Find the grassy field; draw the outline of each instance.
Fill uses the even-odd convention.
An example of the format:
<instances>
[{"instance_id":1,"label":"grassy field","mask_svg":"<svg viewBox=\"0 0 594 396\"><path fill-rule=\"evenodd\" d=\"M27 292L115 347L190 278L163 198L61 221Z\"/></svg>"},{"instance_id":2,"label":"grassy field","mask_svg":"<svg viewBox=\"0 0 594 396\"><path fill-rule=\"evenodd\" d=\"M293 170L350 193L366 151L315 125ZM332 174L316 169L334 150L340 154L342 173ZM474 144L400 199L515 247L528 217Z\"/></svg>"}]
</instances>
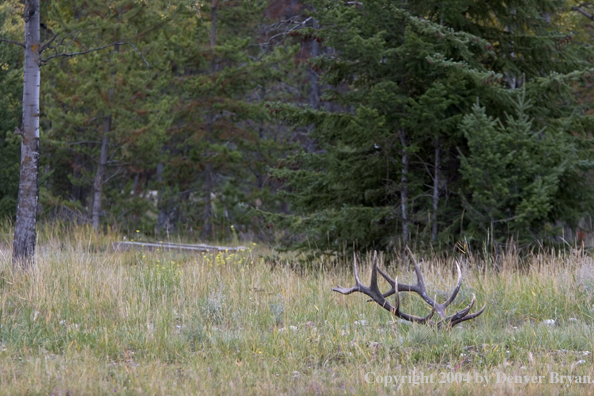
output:
<instances>
[{"instance_id":1,"label":"grassy field","mask_svg":"<svg viewBox=\"0 0 594 396\"><path fill-rule=\"evenodd\" d=\"M453 310L466 305L475 292L478 308L485 302L489 305L482 317L445 331L400 322L358 293L346 297L330 291L334 285L353 286L355 281L350 269L296 270L290 259L266 260L271 252L256 245L244 253L195 256L155 251L114 253L106 249L110 241L121 237L114 234L98 237L84 227L69 233L50 228L40 230L37 266L31 273L12 273L10 261L10 229L0 229L0 395L88 395L111 394L147 395L210 394L215 395L374 394L594 394L594 385L575 383L577 379L594 379L592 351L594 346L594 261L578 249L565 255L535 254L519 263L515 255L504 256L497 270L482 270L485 264L471 257L463 263L464 283ZM455 284L454 260L425 261L422 267L428 290L442 300ZM419 297L400 293L403 311L423 315L429 311ZM415 377L405 378L405 383L377 383L387 376L418 376L423 371L426 383L414 385ZM389 266L388 272L403 282L416 282L411 270ZM522 376L522 383L495 383L504 375ZM551 383L555 376L572 376L572 384ZM369 261L360 269L363 282L369 283ZM542 376L541 383L525 383L527 376ZM542 323L548 319L556 320L554 326ZM489 384L476 382L487 377Z\"/></svg>"}]
</instances>

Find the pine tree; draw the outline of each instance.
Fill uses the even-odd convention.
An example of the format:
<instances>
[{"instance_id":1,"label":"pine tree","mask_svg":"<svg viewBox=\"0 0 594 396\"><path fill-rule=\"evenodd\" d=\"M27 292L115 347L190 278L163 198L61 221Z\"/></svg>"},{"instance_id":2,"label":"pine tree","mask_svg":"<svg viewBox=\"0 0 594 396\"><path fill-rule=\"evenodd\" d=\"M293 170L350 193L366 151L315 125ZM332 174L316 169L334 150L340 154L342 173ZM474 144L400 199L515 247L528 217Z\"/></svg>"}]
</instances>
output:
<instances>
[{"instance_id":1,"label":"pine tree","mask_svg":"<svg viewBox=\"0 0 594 396\"><path fill-rule=\"evenodd\" d=\"M20 127L22 88L22 63L20 49L12 44L0 42L0 90L2 94L0 98L0 218L14 218L16 211L16 207L18 192L19 170L19 153L20 145L18 139L14 134L15 128ZM15 32L22 33L22 19L13 17L18 10L18 5L11 2L6 2L0 6L0 36L13 36Z\"/></svg>"},{"instance_id":2,"label":"pine tree","mask_svg":"<svg viewBox=\"0 0 594 396\"><path fill-rule=\"evenodd\" d=\"M173 49L179 53L180 62L176 65L180 86L180 105L169 142L164 146L162 176L168 185L162 191L160 219L164 230L166 224L175 229L183 228L200 230L200 236L204 239L224 238L238 231L249 232L254 226L246 209L247 205L263 205L274 210L279 208L271 194L274 187L265 183L266 167L273 164L288 145L280 129L270 124L270 117L263 99L279 99L284 95L278 87L288 70L292 69L291 60L296 48L271 48L261 43L258 28L264 21L265 1L236 2L220 0L212 2L195 11L197 16L190 19L195 25L180 32ZM230 230L232 225L241 229Z\"/></svg>"},{"instance_id":3,"label":"pine tree","mask_svg":"<svg viewBox=\"0 0 594 396\"><path fill-rule=\"evenodd\" d=\"M549 226L556 223L575 220L575 216L568 216L563 207L581 208L583 204L584 193L562 198L560 192L564 185L576 182L587 168L581 161L575 144L566 131L549 128L535 129L533 120L527 115L530 105L526 100L524 90L519 90L515 114L506 116L505 123L487 116L485 109L476 104L471 113L464 117L461 128L468 143L469 155L461 155L461 174L465 182L463 197L468 197L464 204L467 227L465 234L469 241L475 240L482 241L488 235L496 242L504 242L512 236L520 242L535 242L555 233ZM583 181L583 192L592 191Z\"/></svg>"},{"instance_id":4,"label":"pine tree","mask_svg":"<svg viewBox=\"0 0 594 396\"><path fill-rule=\"evenodd\" d=\"M53 168L58 168L64 156L74 152L76 161L64 165L82 170L76 178L71 176L71 183L91 193L89 201L78 207L83 210L88 205L88 216L95 230L99 230L103 213L113 213L112 220L125 211L138 217L151 209L136 198L138 192L127 181L156 167L158 154L170 122L169 116L171 100L163 91L170 82L167 61L162 55L169 42L159 35L159 28L176 13L164 3L154 2L149 3L121 1L106 5L102 2L90 3L79 9L73 4L76 13L64 15L65 5L54 10L55 29L77 35L81 48L97 47L100 42L120 43L81 57L65 59L50 66L50 78L46 87L47 109L49 125L47 136L53 150L50 151ZM57 202L63 206L70 197L70 186L54 188L54 193L62 197ZM113 185L115 176L120 179L114 190L104 190L104 183L109 180ZM100 32L91 34L85 32Z\"/></svg>"},{"instance_id":5,"label":"pine tree","mask_svg":"<svg viewBox=\"0 0 594 396\"><path fill-rule=\"evenodd\" d=\"M301 31L302 35L317 38L334 51L332 56L322 55L311 62L322 73L322 82L335 87L324 94L326 99L342 106L343 112L334 113L278 104L275 108L283 119L295 125L315 125L310 135L318 145L318 151L298 153L272 174L285 181L286 193L296 216L271 216L277 223L290 225L301 248L316 247L323 251L341 251L354 245L359 249L384 248L413 240L439 240L452 242L463 235L468 218L461 219L465 203L473 192L461 170L461 159L469 153L469 142L460 125L478 98L490 116L505 119L505 113L513 114L516 106L514 89L523 86L532 105L522 117L530 117L536 131L548 125L551 133L563 130L568 141L563 147L576 147L576 158L586 159L587 153L578 136L588 129L589 119L583 116L584 107L573 96L573 87L589 75L586 60L591 48L572 44L568 36L556 29L554 15L560 11L560 3L553 1L519 2L466 2L462 1L399 3L382 0L371 0L351 5L329 1L315 2L314 17L319 20L320 28ZM588 189L580 209L558 219L569 221L592 202L592 195ZM555 197L566 197L568 185L560 183ZM347 85L345 93L337 88Z\"/></svg>"}]
</instances>

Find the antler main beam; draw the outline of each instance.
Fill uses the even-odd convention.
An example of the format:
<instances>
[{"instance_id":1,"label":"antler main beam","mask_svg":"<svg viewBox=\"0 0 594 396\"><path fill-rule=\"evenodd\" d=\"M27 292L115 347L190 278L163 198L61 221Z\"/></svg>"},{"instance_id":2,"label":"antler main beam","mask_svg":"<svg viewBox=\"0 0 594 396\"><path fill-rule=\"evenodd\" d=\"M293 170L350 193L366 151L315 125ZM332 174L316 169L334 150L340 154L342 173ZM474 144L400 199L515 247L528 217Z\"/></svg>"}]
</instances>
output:
<instances>
[{"instance_id":1,"label":"antler main beam","mask_svg":"<svg viewBox=\"0 0 594 396\"><path fill-rule=\"evenodd\" d=\"M458 279L457 284L449 298L444 303L440 304L430 298L426 290L423 276L420 270L419 265L411 251L407 248L413 261L418 284L412 285L400 284L377 266L377 253L374 255L370 286L364 286L359 277L356 256L354 259L354 270L356 285L350 288L345 288L338 285L333 291L346 295L356 292L360 292L368 296L378 304L398 317L408 321L432 325L436 325L439 329L444 326L452 327L462 322L476 318L485 310L486 304L477 312L469 314L476 300L474 293L470 305L450 316L446 316L445 310L455 299L460 289L462 282L462 274L459 266L457 263ZM431 312L425 317L419 317L401 312L400 309L399 292L413 292L419 295L425 302L431 306ZM392 288L385 293L381 293L378 284L378 272L388 283ZM385 299L394 294L395 296L395 305L393 306ZM431 320L435 312L442 318L439 322L435 323Z\"/></svg>"}]
</instances>

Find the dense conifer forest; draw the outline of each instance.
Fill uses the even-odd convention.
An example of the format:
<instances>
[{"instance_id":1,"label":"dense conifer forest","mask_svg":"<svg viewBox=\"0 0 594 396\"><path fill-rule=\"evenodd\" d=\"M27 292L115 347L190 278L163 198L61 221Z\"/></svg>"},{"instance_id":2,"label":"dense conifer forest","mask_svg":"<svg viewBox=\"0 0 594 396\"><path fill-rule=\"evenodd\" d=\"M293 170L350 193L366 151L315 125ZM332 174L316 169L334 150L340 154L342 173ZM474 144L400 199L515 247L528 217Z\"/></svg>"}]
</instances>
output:
<instances>
[{"instance_id":1,"label":"dense conifer forest","mask_svg":"<svg viewBox=\"0 0 594 396\"><path fill-rule=\"evenodd\" d=\"M15 222L25 256L37 221L91 224L96 231L142 232L156 239L172 234L203 241L251 240L324 252L392 248L412 243L451 247L455 242L534 245L587 239L594 202L591 94L594 80L592 10L588 5L558 0L514 1L355 1L215 0L211 2L126 0L41 2L5 0L0 6L0 217ZM39 70L38 111L24 112L32 105L23 102L30 51ZM23 39L33 27L39 36L37 45ZM38 130L26 120L38 120ZM19 222L30 219L20 232Z\"/></svg>"}]
</instances>

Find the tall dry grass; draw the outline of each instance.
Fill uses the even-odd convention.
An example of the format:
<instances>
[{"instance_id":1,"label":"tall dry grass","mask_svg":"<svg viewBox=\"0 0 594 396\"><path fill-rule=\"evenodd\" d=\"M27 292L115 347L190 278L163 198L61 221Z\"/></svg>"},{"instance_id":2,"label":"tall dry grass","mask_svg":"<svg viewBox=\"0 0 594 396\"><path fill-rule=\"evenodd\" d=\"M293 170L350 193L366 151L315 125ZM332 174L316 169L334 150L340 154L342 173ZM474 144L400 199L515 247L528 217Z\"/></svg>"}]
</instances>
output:
<instances>
[{"instance_id":1,"label":"tall dry grass","mask_svg":"<svg viewBox=\"0 0 594 396\"><path fill-rule=\"evenodd\" d=\"M111 252L106 247L121 236L111 232L98 237L90 229L48 225L40 230L37 264L32 272L12 272L10 260L10 227L0 228L0 395L161 394L417 394L525 394L594 393L594 385L536 384L494 384L497 372L520 375L547 375L552 371L565 375L590 375L594 381L592 354L593 346L594 263L581 249L567 254L532 254L520 263L517 255L507 254L491 265L469 255L463 261L464 282L455 309L466 305L474 292L478 305L489 304L483 316L446 332L401 322L359 294L344 296L331 292L332 286L355 284L349 266L319 265L317 270L295 269L295 258L278 256L273 266L265 258L273 255L265 248L254 246L242 253L197 256L168 252ZM454 258L425 261L423 267L429 292L443 299L455 284ZM422 372L435 375L435 384L388 386L365 383L364 374L399 375ZM439 384L440 372L489 375L492 382L485 387L473 381ZM418 297L400 293L403 311L420 315L428 313L428 307ZM401 282L414 282L413 271L385 262ZM368 282L369 261L360 269L363 281ZM549 319L556 320L552 327L542 323Z\"/></svg>"}]
</instances>

